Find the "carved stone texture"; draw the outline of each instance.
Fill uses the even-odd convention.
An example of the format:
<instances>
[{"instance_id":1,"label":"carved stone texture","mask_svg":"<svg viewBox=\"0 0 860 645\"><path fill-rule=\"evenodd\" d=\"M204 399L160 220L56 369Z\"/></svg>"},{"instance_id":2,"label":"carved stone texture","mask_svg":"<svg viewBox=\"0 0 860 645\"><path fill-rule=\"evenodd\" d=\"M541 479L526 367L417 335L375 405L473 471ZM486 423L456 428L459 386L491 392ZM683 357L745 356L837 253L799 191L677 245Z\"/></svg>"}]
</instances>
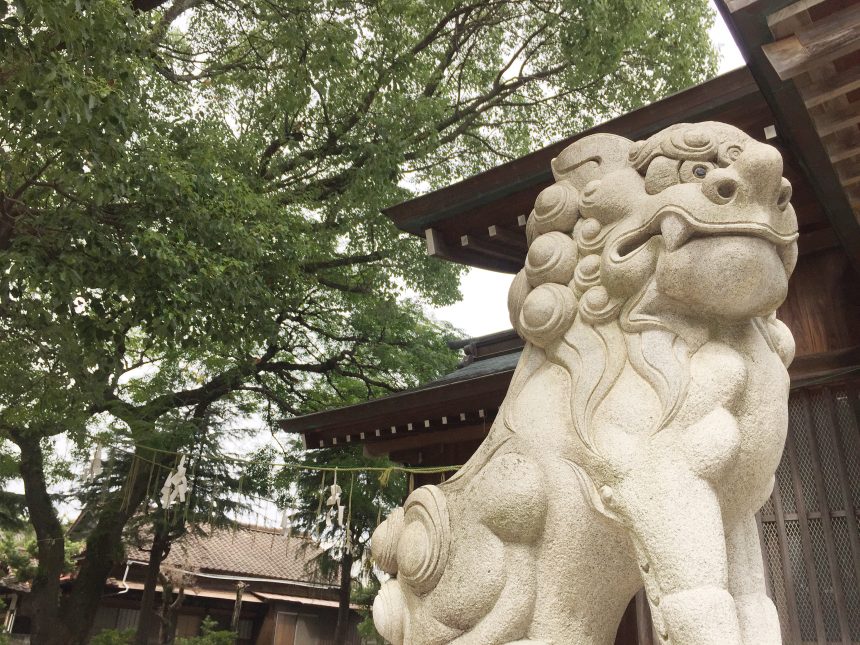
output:
<instances>
[{"instance_id":1,"label":"carved stone texture","mask_svg":"<svg viewBox=\"0 0 860 645\"><path fill-rule=\"evenodd\" d=\"M609 134L592 135L573 144L552 162L556 183L540 194L528 224L529 249L526 266L514 280L509 297L511 320L527 343L505 401L487 439L457 476L438 486L419 487L373 534L372 549L380 568L396 576L385 583L373 607L377 629L394 645L611 644L623 612L634 593L644 585L657 631L664 642L679 645L773 645L781 642L777 612L765 593L763 565L754 515L770 494L787 430L788 365L793 357L793 336L775 316L796 260L797 225L779 152L721 123L679 124L637 143Z\"/></svg>"}]
</instances>

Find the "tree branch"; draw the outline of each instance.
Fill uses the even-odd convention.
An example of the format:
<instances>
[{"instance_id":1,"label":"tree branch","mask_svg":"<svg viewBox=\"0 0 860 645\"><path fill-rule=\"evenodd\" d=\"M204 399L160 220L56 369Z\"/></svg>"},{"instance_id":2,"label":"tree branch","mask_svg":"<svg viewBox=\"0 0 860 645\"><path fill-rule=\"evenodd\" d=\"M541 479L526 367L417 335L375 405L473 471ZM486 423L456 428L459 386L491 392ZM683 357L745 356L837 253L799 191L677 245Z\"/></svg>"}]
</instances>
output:
<instances>
[{"instance_id":1,"label":"tree branch","mask_svg":"<svg viewBox=\"0 0 860 645\"><path fill-rule=\"evenodd\" d=\"M312 273L320 270L371 263L385 258L388 254L379 251L375 251L367 254L348 256L344 256L328 260L321 260L302 264L301 267L305 272Z\"/></svg>"}]
</instances>

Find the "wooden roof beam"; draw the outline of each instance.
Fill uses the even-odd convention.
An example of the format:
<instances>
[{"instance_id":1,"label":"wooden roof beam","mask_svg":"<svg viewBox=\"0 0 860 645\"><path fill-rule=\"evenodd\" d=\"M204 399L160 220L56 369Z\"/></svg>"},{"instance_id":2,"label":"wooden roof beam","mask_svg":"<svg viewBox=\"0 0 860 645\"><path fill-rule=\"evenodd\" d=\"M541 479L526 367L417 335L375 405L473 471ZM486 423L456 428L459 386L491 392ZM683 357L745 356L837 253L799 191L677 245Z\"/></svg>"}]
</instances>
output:
<instances>
[{"instance_id":1,"label":"wooden roof beam","mask_svg":"<svg viewBox=\"0 0 860 645\"><path fill-rule=\"evenodd\" d=\"M813 107L847 94L860 88L860 67L856 67L831 78L822 80L803 86L800 90L807 108Z\"/></svg>"},{"instance_id":2,"label":"wooden roof beam","mask_svg":"<svg viewBox=\"0 0 860 645\"><path fill-rule=\"evenodd\" d=\"M812 115L817 132L823 137L855 125L860 123L860 106L851 106L840 110L833 110L817 115Z\"/></svg>"},{"instance_id":3,"label":"wooden roof beam","mask_svg":"<svg viewBox=\"0 0 860 645\"><path fill-rule=\"evenodd\" d=\"M434 257L438 257L442 259L450 260L454 259L448 249L447 245L440 232L432 228L425 229L425 235L427 255Z\"/></svg>"},{"instance_id":4,"label":"wooden roof beam","mask_svg":"<svg viewBox=\"0 0 860 645\"><path fill-rule=\"evenodd\" d=\"M492 225L488 227L488 232L490 239L501 244L512 248L523 254L527 251L527 241L524 232L520 231L513 231L497 225Z\"/></svg>"},{"instance_id":5,"label":"wooden roof beam","mask_svg":"<svg viewBox=\"0 0 860 645\"><path fill-rule=\"evenodd\" d=\"M833 141L825 140L825 146L827 150L830 161L834 164L850 159L860 154L860 131L855 130L853 133L845 133Z\"/></svg>"},{"instance_id":6,"label":"wooden roof beam","mask_svg":"<svg viewBox=\"0 0 860 645\"><path fill-rule=\"evenodd\" d=\"M774 35L778 38L788 35L785 31L793 32L792 25L794 25L799 16L806 13L810 8L828 1L829 0L796 0L782 8L778 9L767 15L767 23Z\"/></svg>"},{"instance_id":7,"label":"wooden roof beam","mask_svg":"<svg viewBox=\"0 0 860 645\"><path fill-rule=\"evenodd\" d=\"M517 272L524 264L525 255L524 252L518 252L506 246L500 245L487 240L481 239L474 235L465 234L461 236L461 246L465 248L476 252L480 254L496 258L513 265L517 266Z\"/></svg>"},{"instance_id":8,"label":"wooden roof beam","mask_svg":"<svg viewBox=\"0 0 860 645\"><path fill-rule=\"evenodd\" d=\"M364 446L364 453L369 456L380 456L396 452L415 449L440 442L439 431L429 433L424 433L394 438L383 441L368 442ZM482 439L486 436L490 426L482 423L477 425L453 427L444 431L444 443L455 443Z\"/></svg>"},{"instance_id":9,"label":"wooden roof beam","mask_svg":"<svg viewBox=\"0 0 860 645\"><path fill-rule=\"evenodd\" d=\"M852 187L860 183L860 162L855 161L837 166L837 172L841 182L844 187Z\"/></svg>"},{"instance_id":10,"label":"wooden roof beam","mask_svg":"<svg viewBox=\"0 0 860 645\"><path fill-rule=\"evenodd\" d=\"M782 80L792 79L821 65L851 53L860 49L860 4L856 4L799 29L793 34L774 42L763 44L762 50L774 69Z\"/></svg>"},{"instance_id":11,"label":"wooden roof beam","mask_svg":"<svg viewBox=\"0 0 860 645\"><path fill-rule=\"evenodd\" d=\"M519 251L506 246L501 246L474 239L470 236L468 241L459 245L453 244L446 240L441 231L434 228L426 228L425 232L426 250L428 255L449 261L507 273L516 273L524 266L525 251Z\"/></svg>"},{"instance_id":12,"label":"wooden roof beam","mask_svg":"<svg viewBox=\"0 0 860 645\"><path fill-rule=\"evenodd\" d=\"M860 212L860 187L852 187L847 193L849 202L852 208L856 212Z\"/></svg>"}]
</instances>

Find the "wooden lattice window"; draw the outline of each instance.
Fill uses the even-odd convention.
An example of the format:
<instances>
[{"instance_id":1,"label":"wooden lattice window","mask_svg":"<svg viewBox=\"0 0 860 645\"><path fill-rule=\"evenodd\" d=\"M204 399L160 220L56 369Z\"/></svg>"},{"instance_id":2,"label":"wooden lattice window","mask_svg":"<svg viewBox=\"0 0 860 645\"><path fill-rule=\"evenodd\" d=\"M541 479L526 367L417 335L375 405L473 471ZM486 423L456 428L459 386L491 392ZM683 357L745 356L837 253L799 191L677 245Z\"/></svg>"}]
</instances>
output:
<instances>
[{"instance_id":1,"label":"wooden lattice window","mask_svg":"<svg viewBox=\"0 0 860 645\"><path fill-rule=\"evenodd\" d=\"M784 456L776 474L776 484L772 497L762 509L759 518L770 593L778 609L785 644L860 644L860 536L858 532L858 509L860 505L860 390L856 382L848 385L794 390L789 403L789 431Z\"/></svg>"}]
</instances>

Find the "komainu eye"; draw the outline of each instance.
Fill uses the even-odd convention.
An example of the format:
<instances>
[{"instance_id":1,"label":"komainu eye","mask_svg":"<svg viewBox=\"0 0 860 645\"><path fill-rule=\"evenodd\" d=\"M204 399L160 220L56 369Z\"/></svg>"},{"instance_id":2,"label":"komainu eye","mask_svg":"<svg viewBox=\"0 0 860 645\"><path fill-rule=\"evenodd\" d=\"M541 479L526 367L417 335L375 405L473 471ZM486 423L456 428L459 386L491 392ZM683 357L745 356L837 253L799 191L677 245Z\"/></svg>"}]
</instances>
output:
<instances>
[{"instance_id":1,"label":"komainu eye","mask_svg":"<svg viewBox=\"0 0 860 645\"><path fill-rule=\"evenodd\" d=\"M700 182L704 180L709 172L717 166L713 162L705 161L689 160L682 162L679 171L679 177L682 182Z\"/></svg>"}]
</instances>

